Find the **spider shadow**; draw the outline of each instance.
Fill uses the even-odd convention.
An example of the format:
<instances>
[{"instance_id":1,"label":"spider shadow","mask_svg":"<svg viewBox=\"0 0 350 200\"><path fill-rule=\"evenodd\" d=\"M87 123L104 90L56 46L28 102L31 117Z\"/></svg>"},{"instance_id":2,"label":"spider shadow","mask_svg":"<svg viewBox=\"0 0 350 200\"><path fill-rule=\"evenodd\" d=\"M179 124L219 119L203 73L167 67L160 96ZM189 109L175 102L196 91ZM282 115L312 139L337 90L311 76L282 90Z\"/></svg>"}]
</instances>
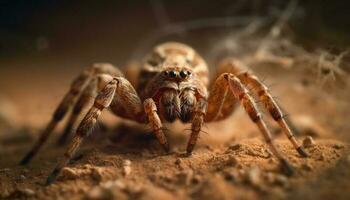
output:
<instances>
[{"instance_id":1,"label":"spider shadow","mask_svg":"<svg viewBox=\"0 0 350 200\"><path fill-rule=\"evenodd\" d=\"M152 131L145 127L146 126L124 123L120 123L115 127L108 131L102 139L106 141L98 149L104 153L113 155L140 154L147 154L150 156L159 156L168 155L172 153L172 151L166 153L159 143ZM169 142L175 146L184 140L181 137L175 136L166 130L163 131L168 137ZM90 138L90 142L95 139Z\"/></svg>"}]
</instances>

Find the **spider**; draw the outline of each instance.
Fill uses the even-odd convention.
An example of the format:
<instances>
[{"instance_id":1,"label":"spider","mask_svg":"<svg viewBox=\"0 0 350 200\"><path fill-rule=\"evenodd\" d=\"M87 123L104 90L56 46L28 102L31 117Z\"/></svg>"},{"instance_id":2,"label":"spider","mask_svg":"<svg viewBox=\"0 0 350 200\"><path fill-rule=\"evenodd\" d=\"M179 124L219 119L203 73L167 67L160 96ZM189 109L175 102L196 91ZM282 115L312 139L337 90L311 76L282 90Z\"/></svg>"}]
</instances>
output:
<instances>
[{"instance_id":1,"label":"spider","mask_svg":"<svg viewBox=\"0 0 350 200\"><path fill-rule=\"evenodd\" d=\"M191 123L191 132L186 151L189 156L196 145L203 123L222 120L231 115L240 102L252 121L258 128L264 137L272 152L280 162L281 167L289 174L293 173L293 167L278 150L272 141L271 134L266 125L251 93L261 101L272 117L279 125L299 154L304 157L308 156L303 147L299 144L285 120L283 113L270 94L268 89L257 77L252 74L238 61L234 59L226 59L218 67L217 73L212 85L208 89L209 83L209 71L205 61L195 50L185 44L174 42L169 42L157 45L146 59L139 73L139 79L135 87L125 78L121 71L110 64L102 63L95 64L84 71L74 80L69 91L65 96L54 113L51 120L33 147L20 162L21 166L27 164L38 151L58 124L63 118L71 107L73 107L63 135L59 139L60 143L64 143L83 108L87 107L89 102L93 102L88 112L82 120L64 154L64 158L60 160L55 168L48 177L46 183L51 184L59 174L62 168L66 166L82 143L92 130L103 110L108 108L117 116L149 125L160 144L165 151L169 151L169 144L163 130L162 121L172 122L179 118L183 123ZM253 89L248 89L248 85Z\"/></svg>"}]
</instances>

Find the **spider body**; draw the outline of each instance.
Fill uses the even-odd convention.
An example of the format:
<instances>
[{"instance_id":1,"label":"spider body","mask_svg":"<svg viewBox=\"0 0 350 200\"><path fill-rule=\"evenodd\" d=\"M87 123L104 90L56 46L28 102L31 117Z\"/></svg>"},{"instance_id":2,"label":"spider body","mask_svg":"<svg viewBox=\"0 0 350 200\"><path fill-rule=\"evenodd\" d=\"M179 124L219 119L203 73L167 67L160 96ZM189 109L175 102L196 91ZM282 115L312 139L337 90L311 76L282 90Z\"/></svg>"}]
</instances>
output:
<instances>
[{"instance_id":1,"label":"spider body","mask_svg":"<svg viewBox=\"0 0 350 200\"><path fill-rule=\"evenodd\" d=\"M208 80L208 67L202 58L191 48L185 45L177 43L166 43L155 48L151 55L147 58L145 63L140 72L140 80L137 84L137 91L142 101L151 98L155 101L161 120L172 122L178 118L183 122L189 122L192 117L196 103L200 99L207 98L208 94L207 90Z\"/></svg>"},{"instance_id":2,"label":"spider body","mask_svg":"<svg viewBox=\"0 0 350 200\"><path fill-rule=\"evenodd\" d=\"M78 127L73 138L62 159L47 179L48 184L54 181L60 171L69 161L88 135L104 109L109 108L115 115L141 123L149 124L159 142L165 150L169 152L169 145L163 130L163 121L172 122L178 119L185 123L191 123L191 132L186 151L189 156L194 148L204 122L218 121L230 116L240 102L251 119L256 125L264 137L271 150L279 160L282 166L290 175L293 171L292 167L278 150L272 141L271 135L253 98L250 93L254 93L261 101L272 117L280 126L299 154L306 157L306 153L296 140L286 122L282 112L271 96L268 89L257 77L246 71L246 67L234 59L227 59L222 62L217 69L217 73L210 85L209 71L205 61L195 50L184 44L173 42L168 42L156 46L140 68L137 82L132 85L117 68L109 64L96 64L82 72L73 82L69 91L63 99L53 115L51 120L37 142L25 157L21 160L20 164L27 164L38 151L57 125L72 107L72 111L63 134L58 143L64 143L83 108L88 106L90 102L94 102ZM248 89L248 84L253 90Z\"/></svg>"}]
</instances>

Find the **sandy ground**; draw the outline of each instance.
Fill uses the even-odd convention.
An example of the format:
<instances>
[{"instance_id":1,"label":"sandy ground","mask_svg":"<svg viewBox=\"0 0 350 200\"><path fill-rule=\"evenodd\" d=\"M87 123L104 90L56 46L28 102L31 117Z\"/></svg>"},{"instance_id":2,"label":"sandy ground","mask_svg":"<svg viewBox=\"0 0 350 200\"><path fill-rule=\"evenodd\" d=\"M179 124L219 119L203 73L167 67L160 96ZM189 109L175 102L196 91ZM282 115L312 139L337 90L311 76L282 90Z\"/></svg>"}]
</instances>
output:
<instances>
[{"instance_id":1,"label":"sandy ground","mask_svg":"<svg viewBox=\"0 0 350 200\"><path fill-rule=\"evenodd\" d=\"M55 135L29 165L24 167L16 165L20 159L29 149L41 130L48 121L51 114L69 85L69 81L77 72L62 73L45 71L29 74L24 70L18 73L10 70L6 71L7 76L1 80L1 88L7 96L1 108L14 108L3 112L7 113L1 125L0 136L0 199L7 199L350 199L350 162L349 125L346 117L349 113L347 100L341 99L339 94L321 90L315 84L308 84L308 75L297 70L292 71L281 68L272 68L256 69L258 75L267 78L268 82L277 84L271 89L289 115L296 127L299 141L304 141L309 158L301 158L294 150L284 135L279 133L278 127L269 120L271 128L275 134L275 141L277 145L295 167L296 173L288 178L280 169L277 161L268 150L257 129L249 120L241 108L230 118L222 122L207 125L198 145L191 157L184 157L183 154L188 136L179 123L167 127L172 131L168 134L172 149L171 153L165 154L150 134L137 128L132 124L120 125L120 120L108 114L102 118L107 128L101 125L81 150L78 157L64 169L56 182L49 186L43 186L47 176L63 154L64 148L55 146L55 140L61 132L62 125L55 131ZM15 80L21 80L22 84L20 88Z\"/></svg>"}]
</instances>

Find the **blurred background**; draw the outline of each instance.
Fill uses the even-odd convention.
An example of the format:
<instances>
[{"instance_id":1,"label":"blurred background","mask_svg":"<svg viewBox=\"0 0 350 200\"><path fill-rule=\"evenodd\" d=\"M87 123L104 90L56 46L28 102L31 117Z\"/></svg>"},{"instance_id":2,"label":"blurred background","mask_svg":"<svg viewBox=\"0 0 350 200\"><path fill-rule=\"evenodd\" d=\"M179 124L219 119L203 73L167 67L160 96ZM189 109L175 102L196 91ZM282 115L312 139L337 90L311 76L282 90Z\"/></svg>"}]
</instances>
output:
<instances>
[{"instance_id":1,"label":"blurred background","mask_svg":"<svg viewBox=\"0 0 350 200\"><path fill-rule=\"evenodd\" d=\"M0 87L1 95L8 101L14 102L19 108L21 117L32 122L33 116L49 116L57 103L67 89L72 78L93 62L109 62L122 68L130 61L139 60L151 49L153 45L162 41L174 40L188 43L200 52L213 67L219 57L234 56L259 49L265 44L260 41L256 42L254 38L287 37L306 51L311 52L320 48L325 49L329 52L338 54L347 49L349 44L350 14L346 1L334 0L313 1L255 0L181 0L177 1L155 0L139 1L135 0L125 1L105 0L99 1L37 0L33 1L17 0L0 0ZM241 35L245 35L243 40L238 39ZM237 41L245 41L238 45ZM348 71L347 67L341 70ZM278 30L272 28L278 26Z\"/></svg>"},{"instance_id":2,"label":"blurred background","mask_svg":"<svg viewBox=\"0 0 350 200\"><path fill-rule=\"evenodd\" d=\"M225 121L206 125L205 131L192 158L180 158L177 154L163 155L163 151L153 150L157 145L147 144L146 138L119 140L120 149L110 154L103 150L111 147L96 148L101 143L92 138L94 145L76 166L88 163L94 166L111 167L99 180L110 172L120 177L125 175L118 172L126 159L132 167L137 166L133 171L136 185L145 180L148 186L156 186L159 190L150 190L149 194L159 194L176 177L186 180L186 184L175 184L175 190L184 187L181 193L173 194L179 200L179 194L192 198L225 199L220 197L227 195L230 200L233 195L240 199L292 199L349 199L350 131L349 115L350 111L350 57L349 53L350 37L350 8L346 0L154 0L130 0L126 1L112 0L0 0L0 197L11 199L30 196L45 199L73 199L90 193L97 182L82 178L78 173L77 180L59 182L55 187L42 187L42 183L58 158L63 154L63 148L54 148L55 138L49 139L52 145L40 154L30 167L19 167L17 163L47 124L60 101L67 91L72 80L85 68L96 62L109 62L123 69L131 63L136 66L155 44L165 41L176 41L188 43L205 58L213 72L218 61L225 57L235 57L253 69L255 74L271 89L272 96L284 109L293 123L296 135L310 146L307 150L312 156L306 159L298 157L270 117L265 118L276 139L277 144L299 170L296 180L277 175L277 187L262 182L252 177L263 176L270 180L269 175L250 168L256 166L266 169L277 165L264 148L264 144L260 134L242 108ZM117 125L118 119L105 112L100 119L108 125ZM168 136L181 136L184 142L188 137L182 126L176 129L176 125L168 131L178 133ZM188 182L205 182L204 187L200 191L196 184L189 187ZM185 147L185 143L178 145L170 138L175 151ZM96 132L107 133L105 126L97 126ZM180 168L194 170L190 173L178 174ZM56 136L62 132L64 121L55 131ZM118 131L123 135L132 131ZM253 143L243 139L257 139ZM157 172L164 172L165 176L158 176ZM258 184L247 185L247 180ZM272 198L264 198L267 193ZM118 187L124 182L117 182ZM106 194L104 187L101 194ZM111 189L112 193L119 190Z\"/></svg>"},{"instance_id":3,"label":"blurred background","mask_svg":"<svg viewBox=\"0 0 350 200\"><path fill-rule=\"evenodd\" d=\"M277 20L290 2L280 0L218 0L214 2L210 0L189 0L169 1L165 0L127 1L115 1L111 0L95 1L42 0L30 1L18 0L14 1L8 0L1 0L0 5L0 55L1 61L17 60L23 58L43 59L49 57L59 59L68 58L72 61L79 62L109 61L118 64L122 64L130 58L146 40L154 39L150 42L156 42L170 38L186 41L195 44L205 45L208 41L219 36L208 32L223 29L227 31L242 28L258 17L266 23L272 23ZM311 1L299 1L295 11L290 19L293 30L300 39L307 40L309 44L326 45L330 47L339 46L343 47L349 44L350 15L346 1L335 0ZM192 34L196 31L199 36L206 35L207 39L198 38L194 41L186 34Z\"/></svg>"}]
</instances>

